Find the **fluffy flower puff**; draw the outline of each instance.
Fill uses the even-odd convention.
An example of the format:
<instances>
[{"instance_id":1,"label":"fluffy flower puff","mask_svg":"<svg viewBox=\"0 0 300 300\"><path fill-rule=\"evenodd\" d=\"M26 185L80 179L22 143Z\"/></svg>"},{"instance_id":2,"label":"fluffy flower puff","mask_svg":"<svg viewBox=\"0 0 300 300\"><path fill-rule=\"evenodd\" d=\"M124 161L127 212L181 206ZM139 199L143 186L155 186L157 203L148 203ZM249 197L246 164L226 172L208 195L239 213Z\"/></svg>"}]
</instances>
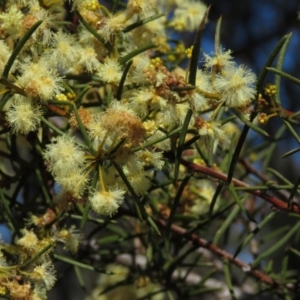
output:
<instances>
[{"instance_id":1,"label":"fluffy flower puff","mask_svg":"<svg viewBox=\"0 0 300 300\"><path fill-rule=\"evenodd\" d=\"M51 44L52 48L46 54L47 59L56 67L62 68L63 70L67 69L71 67L76 63L79 58L77 51L79 47L76 40L74 36L66 33L60 30L53 34L53 38Z\"/></svg>"},{"instance_id":2,"label":"fluffy flower puff","mask_svg":"<svg viewBox=\"0 0 300 300\"><path fill-rule=\"evenodd\" d=\"M129 16L129 17L135 14L138 14L140 17L145 18L149 17L157 12L158 8L158 5L157 0L129 0L127 6L127 12Z\"/></svg>"},{"instance_id":3,"label":"fluffy flower puff","mask_svg":"<svg viewBox=\"0 0 300 300\"><path fill-rule=\"evenodd\" d=\"M128 170L130 169L130 172L133 173L133 174L142 172L144 169L144 165L142 161L138 158L137 153L133 153L130 151L122 151L126 153L125 154L124 156L123 153L117 157L116 156L115 162L120 165L121 165ZM117 172L114 178L120 178L120 177ZM122 183L124 182L120 181L120 185L124 184Z\"/></svg>"},{"instance_id":4,"label":"fluffy flower puff","mask_svg":"<svg viewBox=\"0 0 300 300\"><path fill-rule=\"evenodd\" d=\"M148 115L150 106L152 99L156 97L154 89L140 89L142 90L134 91L132 94L129 99L130 103L129 105L139 116L144 117Z\"/></svg>"},{"instance_id":5,"label":"fluffy flower puff","mask_svg":"<svg viewBox=\"0 0 300 300\"><path fill-rule=\"evenodd\" d=\"M35 285L32 291L31 295L31 299L34 300L42 300L47 299L47 290L40 284L35 284Z\"/></svg>"},{"instance_id":6,"label":"fluffy flower puff","mask_svg":"<svg viewBox=\"0 0 300 300\"><path fill-rule=\"evenodd\" d=\"M144 170L145 162L136 154L129 159L128 160L123 167L124 174L125 174L131 185L136 194L141 195L142 195L149 189L151 185L151 181L154 175L154 171L152 170ZM127 190L127 186L126 186L121 178L115 176L116 179L117 177L117 184Z\"/></svg>"},{"instance_id":7,"label":"fluffy flower puff","mask_svg":"<svg viewBox=\"0 0 300 300\"><path fill-rule=\"evenodd\" d=\"M52 36L52 28L55 27L55 18L53 14L49 11L41 7L38 0L32 0L28 3L29 7L29 11L23 19L21 31L23 36L37 21L42 21L42 22L29 39L29 43L25 44L25 47L29 46L37 42L42 42L43 45L47 45L51 42Z\"/></svg>"},{"instance_id":8,"label":"fluffy flower puff","mask_svg":"<svg viewBox=\"0 0 300 300\"><path fill-rule=\"evenodd\" d=\"M135 56L132 60L132 64L127 77L126 79L126 83L128 84L132 83L145 84L149 83L148 79L144 76L144 72L146 71L149 66L151 62L149 56L145 52ZM124 54L127 54L134 49L130 49Z\"/></svg>"},{"instance_id":9,"label":"fluffy flower puff","mask_svg":"<svg viewBox=\"0 0 300 300\"><path fill-rule=\"evenodd\" d=\"M63 135L52 139L52 144L47 145L46 149L44 153L44 157L49 165L48 167L50 171L52 171L54 175L63 177L68 176L71 171L78 170L83 164L85 160L84 153L79 146L75 144L74 138L66 135Z\"/></svg>"},{"instance_id":10,"label":"fluffy flower puff","mask_svg":"<svg viewBox=\"0 0 300 300\"><path fill-rule=\"evenodd\" d=\"M106 58L103 64L100 65L98 69L97 76L98 76L106 83L112 83L116 84L119 83L120 80L122 75L122 71L121 66L118 61L117 59L110 58Z\"/></svg>"},{"instance_id":11,"label":"fluffy flower puff","mask_svg":"<svg viewBox=\"0 0 300 300\"><path fill-rule=\"evenodd\" d=\"M97 23L98 31L97 31L105 41L110 42L111 42L111 38L113 34L121 34L123 29L125 28L127 19L126 18L125 14L118 14L112 16L108 18L103 18Z\"/></svg>"},{"instance_id":12,"label":"fluffy flower puff","mask_svg":"<svg viewBox=\"0 0 300 300\"><path fill-rule=\"evenodd\" d=\"M90 45L88 45L78 49L78 54L79 58L78 62L77 62L79 66L81 66L87 71L91 73L92 72L95 70L99 69L101 65L98 59L97 58L97 54L95 51L94 47Z\"/></svg>"},{"instance_id":13,"label":"fluffy flower puff","mask_svg":"<svg viewBox=\"0 0 300 300\"><path fill-rule=\"evenodd\" d=\"M73 226L73 225L68 229L63 229L59 231L56 235L56 237L57 239L65 244L65 247L63 248L70 250L73 254L77 252L78 250L79 245L82 238L80 231Z\"/></svg>"},{"instance_id":14,"label":"fluffy flower puff","mask_svg":"<svg viewBox=\"0 0 300 300\"><path fill-rule=\"evenodd\" d=\"M137 156L139 161L143 162L143 165L149 167L149 166L153 166L157 169L161 170L165 163L163 160L163 152L155 152L154 150L150 151L146 149L147 150L142 150L136 153Z\"/></svg>"},{"instance_id":15,"label":"fluffy flower puff","mask_svg":"<svg viewBox=\"0 0 300 300\"><path fill-rule=\"evenodd\" d=\"M38 241L38 239L36 235L33 231L30 231L24 228L24 229L21 230L23 237L17 240L16 244L19 245L28 250L33 250L37 247Z\"/></svg>"},{"instance_id":16,"label":"fluffy flower puff","mask_svg":"<svg viewBox=\"0 0 300 300\"><path fill-rule=\"evenodd\" d=\"M254 85L256 78L255 74L248 69L243 66L232 66L223 69L222 72L217 74L214 81L214 87L221 96L221 101L224 101L228 107L243 107L249 104L250 100L254 98L256 91Z\"/></svg>"},{"instance_id":17,"label":"fluffy flower puff","mask_svg":"<svg viewBox=\"0 0 300 300\"><path fill-rule=\"evenodd\" d=\"M53 171L54 178L57 183L61 187L62 191L60 192L71 192L74 197L77 197L82 195L85 190L86 187L88 182L88 178L86 174L83 169L84 168L76 167L74 169L70 170L67 169L63 171L61 170L54 172Z\"/></svg>"},{"instance_id":18,"label":"fluffy flower puff","mask_svg":"<svg viewBox=\"0 0 300 300\"><path fill-rule=\"evenodd\" d=\"M153 135L158 129L158 126L154 120L147 120L143 122L143 127L146 131L146 136L149 137Z\"/></svg>"},{"instance_id":19,"label":"fluffy flower puff","mask_svg":"<svg viewBox=\"0 0 300 300\"><path fill-rule=\"evenodd\" d=\"M211 92L212 89L209 76L206 73L199 69L197 72L196 83L196 89L191 91L190 98L190 102L192 107L194 111L199 112L200 112L209 108L209 106L207 102L207 98L200 92Z\"/></svg>"},{"instance_id":20,"label":"fluffy flower puff","mask_svg":"<svg viewBox=\"0 0 300 300\"><path fill-rule=\"evenodd\" d=\"M152 110L156 112L161 111L168 110L169 108L169 106L175 106L172 104L168 105L168 101L164 98L159 95L156 94L156 90L155 89L151 89L150 92L151 92L153 96L150 103L150 111L152 111Z\"/></svg>"},{"instance_id":21,"label":"fluffy flower puff","mask_svg":"<svg viewBox=\"0 0 300 300\"><path fill-rule=\"evenodd\" d=\"M15 5L10 5L6 11L1 13L0 16L0 22L1 30L6 33L15 40L21 36L22 22L24 16L20 9Z\"/></svg>"},{"instance_id":22,"label":"fluffy flower puff","mask_svg":"<svg viewBox=\"0 0 300 300\"><path fill-rule=\"evenodd\" d=\"M46 290L50 290L54 285L56 281L56 276L54 267L51 261L50 260L46 260L45 262L40 265L35 267L31 276L34 280L37 280L37 282L43 282L44 286L45 286Z\"/></svg>"},{"instance_id":23,"label":"fluffy flower puff","mask_svg":"<svg viewBox=\"0 0 300 300\"><path fill-rule=\"evenodd\" d=\"M187 0L185 1L176 1L178 5L176 9L175 7L173 20L171 21L170 25L173 26L176 30L181 31L187 30L188 31L193 31L197 29L205 13L207 8L206 5L199 1L191 0Z\"/></svg>"},{"instance_id":24,"label":"fluffy flower puff","mask_svg":"<svg viewBox=\"0 0 300 300\"><path fill-rule=\"evenodd\" d=\"M121 189L116 188L112 188L108 190L110 191L96 190L93 195L90 199L90 202L93 210L97 213L101 215L104 215L111 216L116 212L123 201L123 197L125 193L125 191Z\"/></svg>"},{"instance_id":25,"label":"fluffy flower puff","mask_svg":"<svg viewBox=\"0 0 300 300\"><path fill-rule=\"evenodd\" d=\"M163 109L156 114L155 120L157 124L161 127L167 130L171 130L178 126L182 125L186 116L187 112L189 108L189 103L171 104L173 103L169 104ZM190 122L190 124L192 124L194 120L193 121L193 117Z\"/></svg>"},{"instance_id":26,"label":"fluffy flower puff","mask_svg":"<svg viewBox=\"0 0 300 300\"><path fill-rule=\"evenodd\" d=\"M55 95L60 93L63 89L62 85L63 79L57 74L56 70L51 67L50 63L46 57L42 57L38 62L29 62L22 64L22 74L17 78L17 82L25 91L28 96L39 100L45 102L52 99Z\"/></svg>"},{"instance_id":27,"label":"fluffy flower puff","mask_svg":"<svg viewBox=\"0 0 300 300\"><path fill-rule=\"evenodd\" d=\"M13 133L27 134L32 131L35 131L39 127L40 121L40 117L42 116L42 112L39 106L34 106L29 98L24 97L19 95L14 96L14 100L8 110L6 114L6 119L11 127Z\"/></svg>"},{"instance_id":28,"label":"fluffy flower puff","mask_svg":"<svg viewBox=\"0 0 300 300\"><path fill-rule=\"evenodd\" d=\"M111 148L113 141L113 136L111 136L106 129L104 129L101 123L101 118L99 114L95 114L97 115L94 115L92 121L88 125L89 133L88 131L90 138L91 138L93 143L93 147L99 151L103 151L105 152Z\"/></svg>"},{"instance_id":29,"label":"fluffy flower puff","mask_svg":"<svg viewBox=\"0 0 300 300\"><path fill-rule=\"evenodd\" d=\"M233 62L232 51L230 50L225 51L225 50L221 48L217 50L217 52L213 55L211 55L211 56L204 53L204 65L206 70L209 71L213 68L216 68L218 72L219 71L226 67L230 67L234 66L235 63Z\"/></svg>"},{"instance_id":30,"label":"fluffy flower puff","mask_svg":"<svg viewBox=\"0 0 300 300\"><path fill-rule=\"evenodd\" d=\"M145 131L142 124L142 120L135 114L133 110L129 109L127 105L114 101L113 101L110 107L105 112L95 115L94 119L89 125L89 133L94 143L96 149L101 145L102 145L104 151L116 145L121 139L125 138L127 143L133 146L137 146L145 137Z\"/></svg>"},{"instance_id":31,"label":"fluffy flower puff","mask_svg":"<svg viewBox=\"0 0 300 300\"><path fill-rule=\"evenodd\" d=\"M29 296L31 296L31 287L32 287L30 282L23 282L19 281L14 277L18 277L16 276L11 276L11 278L10 279L2 280L1 285L1 295L4 295L3 291L7 291L9 295L9 299L33 299ZM8 277L7 276L7 275L2 276L2 278Z\"/></svg>"},{"instance_id":32,"label":"fluffy flower puff","mask_svg":"<svg viewBox=\"0 0 300 300\"><path fill-rule=\"evenodd\" d=\"M221 140L224 135L224 134L223 130L219 128L219 124L215 122L207 122L203 120L202 119L202 123L198 132L200 136L205 136L207 135L213 138L214 139Z\"/></svg>"}]
</instances>

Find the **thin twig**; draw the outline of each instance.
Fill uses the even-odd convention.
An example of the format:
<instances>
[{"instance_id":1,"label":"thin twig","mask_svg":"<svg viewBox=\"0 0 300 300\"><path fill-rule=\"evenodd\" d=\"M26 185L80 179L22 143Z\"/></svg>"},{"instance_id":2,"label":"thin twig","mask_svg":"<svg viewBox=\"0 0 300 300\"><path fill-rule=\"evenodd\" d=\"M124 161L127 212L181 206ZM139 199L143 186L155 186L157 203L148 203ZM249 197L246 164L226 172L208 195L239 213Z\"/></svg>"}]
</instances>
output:
<instances>
[{"instance_id":1,"label":"thin twig","mask_svg":"<svg viewBox=\"0 0 300 300\"><path fill-rule=\"evenodd\" d=\"M279 209L297 213L299 214L300 213L300 209L299 205L293 202L290 207L289 207L288 203L281 200L277 198L259 190L248 190L247 192L263 199L270 203L275 207ZM220 180L223 182L227 182L227 175L221 172L220 172L213 168L208 167L195 164L184 159L181 159L181 164L185 166L191 171L195 172L199 172L210 176ZM251 186L237 179L233 178L232 181L233 182L235 187L249 187Z\"/></svg>"},{"instance_id":2,"label":"thin twig","mask_svg":"<svg viewBox=\"0 0 300 300\"><path fill-rule=\"evenodd\" d=\"M263 181L266 182L270 181L270 178L269 178L264 174L260 172L252 166L248 159L240 159L240 161L243 165L247 171L254 175ZM289 197L289 193L287 191L281 190L276 190L273 192L277 194L281 197L283 197L286 201Z\"/></svg>"},{"instance_id":3,"label":"thin twig","mask_svg":"<svg viewBox=\"0 0 300 300\"><path fill-rule=\"evenodd\" d=\"M228 259L232 263L241 269L246 273L248 273L259 280L271 286L276 286L280 288L285 288L286 286L281 285L269 276L261 271L255 269L251 269L251 265L250 265L239 259L233 257L233 255L218 247L214 244L204 239L199 237L195 234L188 234L186 229L183 228L172 223L171 227L171 231L177 235L184 236L188 239L194 243L194 245L202 247L207 249L219 257ZM167 222L161 219L158 219L157 222L164 227L166 227ZM292 289L291 286L287 288Z\"/></svg>"}]
</instances>

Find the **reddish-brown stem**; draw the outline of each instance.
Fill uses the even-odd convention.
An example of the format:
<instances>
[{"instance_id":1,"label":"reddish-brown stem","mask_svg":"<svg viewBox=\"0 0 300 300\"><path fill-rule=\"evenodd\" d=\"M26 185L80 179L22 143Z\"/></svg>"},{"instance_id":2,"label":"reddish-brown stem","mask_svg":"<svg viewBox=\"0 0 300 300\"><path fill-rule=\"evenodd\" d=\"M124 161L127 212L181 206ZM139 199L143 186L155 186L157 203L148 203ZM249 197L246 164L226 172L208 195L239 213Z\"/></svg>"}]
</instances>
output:
<instances>
[{"instance_id":1,"label":"reddish-brown stem","mask_svg":"<svg viewBox=\"0 0 300 300\"><path fill-rule=\"evenodd\" d=\"M282 210L285 210L297 213L300 213L300 209L299 205L295 203L291 203L290 207L289 204L277 198L259 190L248 190L247 192L263 199L270 203L275 207ZM208 175L219 180L223 182L227 182L227 175L223 173L216 170L216 169L200 165L195 164L184 159L181 159L181 164L187 167L190 171L197 172ZM232 180L234 186L239 187L250 187L250 185L249 185L244 182L234 178Z\"/></svg>"},{"instance_id":2,"label":"reddish-brown stem","mask_svg":"<svg viewBox=\"0 0 300 300\"><path fill-rule=\"evenodd\" d=\"M263 181L266 182L270 181L270 178L264 174L260 172L252 166L252 165L248 160L244 159L240 159L240 161L243 165L247 171L254 175ZM286 200L289 198L289 195L287 191L279 190L275 190L274 193L278 194L278 195Z\"/></svg>"},{"instance_id":3,"label":"reddish-brown stem","mask_svg":"<svg viewBox=\"0 0 300 300\"><path fill-rule=\"evenodd\" d=\"M247 272L259 280L271 286L275 286L284 287L279 285L276 281L264 273L256 269L251 269L251 266L238 258L234 258L231 254L220 248L208 241L204 239L199 237L195 234L188 234L187 231L183 228L172 223L171 228L172 232L178 235L182 236L186 236L186 238L193 242L194 245L205 248L209 250L216 255L222 258L225 258L232 263L243 270L247 273ZM167 222L159 218L158 223L164 227L166 226Z\"/></svg>"},{"instance_id":4,"label":"reddish-brown stem","mask_svg":"<svg viewBox=\"0 0 300 300\"><path fill-rule=\"evenodd\" d=\"M50 104L47 105L49 106L47 106L49 110L57 114L58 115L63 116L65 116L69 113L64 110L54 105Z\"/></svg>"}]
</instances>

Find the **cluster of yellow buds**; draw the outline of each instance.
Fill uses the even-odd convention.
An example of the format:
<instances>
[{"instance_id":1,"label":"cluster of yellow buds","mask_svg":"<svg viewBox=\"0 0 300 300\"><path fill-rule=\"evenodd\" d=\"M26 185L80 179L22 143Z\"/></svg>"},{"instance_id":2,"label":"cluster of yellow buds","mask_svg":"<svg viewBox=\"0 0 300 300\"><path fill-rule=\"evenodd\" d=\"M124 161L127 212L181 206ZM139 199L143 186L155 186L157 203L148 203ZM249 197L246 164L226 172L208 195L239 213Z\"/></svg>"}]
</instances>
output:
<instances>
[{"instance_id":1,"label":"cluster of yellow buds","mask_svg":"<svg viewBox=\"0 0 300 300\"><path fill-rule=\"evenodd\" d=\"M266 84L264 88L264 92L267 96L271 96L275 95L277 90L276 89L276 85L269 83L270 84Z\"/></svg>"}]
</instances>

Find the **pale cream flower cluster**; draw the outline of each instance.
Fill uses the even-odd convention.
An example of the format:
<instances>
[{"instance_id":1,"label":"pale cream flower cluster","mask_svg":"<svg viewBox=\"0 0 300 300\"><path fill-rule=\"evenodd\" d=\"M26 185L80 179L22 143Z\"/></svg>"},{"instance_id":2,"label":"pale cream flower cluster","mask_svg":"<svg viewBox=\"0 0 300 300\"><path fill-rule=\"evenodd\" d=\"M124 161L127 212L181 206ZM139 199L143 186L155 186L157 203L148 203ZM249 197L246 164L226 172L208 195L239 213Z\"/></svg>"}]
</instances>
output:
<instances>
[{"instance_id":1,"label":"pale cream flower cluster","mask_svg":"<svg viewBox=\"0 0 300 300\"><path fill-rule=\"evenodd\" d=\"M86 153L76 144L74 139L66 135L55 138L52 144L48 145L44 155L48 168L61 188L61 193L72 193L74 197L79 197L87 188L89 176L97 160L109 160L110 155L122 168L135 192L139 195L145 193L151 184L151 179L154 175L153 167L158 170L162 168L164 164L162 156L162 152L154 152L147 149L134 152L130 150L131 147L140 145L146 138L146 131L140 118L127 105L117 102L113 102L106 112L95 113L86 126L94 148L97 149L97 155L92 157ZM104 215L111 215L116 212L119 206L123 201L124 195L127 191L127 187L113 165L107 166L100 164L99 182L92 192L90 200L93 210L99 214ZM151 168L146 171L145 168ZM119 144L121 140L123 143Z\"/></svg>"},{"instance_id":2,"label":"pale cream flower cluster","mask_svg":"<svg viewBox=\"0 0 300 300\"><path fill-rule=\"evenodd\" d=\"M41 239L33 230L29 230L25 228L21 229L21 236L16 241L16 246L19 250L14 254L20 266L18 264L12 265L7 265L2 250L7 249L5 244L0 240L0 261L1 279L7 278L7 280L1 280L1 294L4 295L6 290L8 291L12 299L47 299L47 291L52 289L57 279L54 265L50 257L50 255L57 243L63 243L66 249L68 249L73 252L77 252L78 247L81 236L72 228L53 231L50 236L47 236ZM36 255L36 260L33 262L27 265L26 262ZM18 279L23 278L24 284Z\"/></svg>"}]
</instances>

